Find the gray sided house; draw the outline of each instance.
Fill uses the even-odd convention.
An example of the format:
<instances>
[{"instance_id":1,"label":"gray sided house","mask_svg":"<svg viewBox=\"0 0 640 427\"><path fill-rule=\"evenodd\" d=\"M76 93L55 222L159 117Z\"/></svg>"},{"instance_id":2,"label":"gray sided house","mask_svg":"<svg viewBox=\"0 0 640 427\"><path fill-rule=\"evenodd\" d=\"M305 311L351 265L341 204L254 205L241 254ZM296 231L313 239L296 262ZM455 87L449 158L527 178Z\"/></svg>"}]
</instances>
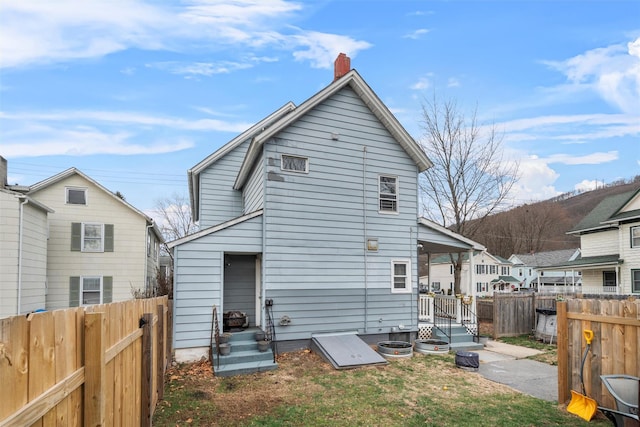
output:
<instances>
[{"instance_id":1,"label":"gray sided house","mask_svg":"<svg viewBox=\"0 0 640 427\"><path fill-rule=\"evenodd\" d=\"M174 253L174 344L177 360L192 360L207 354L211 338L212 308L216 305L222 329L222 312L241 311L247 313L250 326L265 326L271 313L279 349L308 348L311 335L352 330L370 341L399 330L415 334L418 329L418 244L428 251L469 251L478 245L419 217L418 174L431 166L430 160L355 70L348 71L299 106L288 103L234 139L188 171L193 216L200 224L199 232L169 243Z\"/></svg>"}]
</instances>

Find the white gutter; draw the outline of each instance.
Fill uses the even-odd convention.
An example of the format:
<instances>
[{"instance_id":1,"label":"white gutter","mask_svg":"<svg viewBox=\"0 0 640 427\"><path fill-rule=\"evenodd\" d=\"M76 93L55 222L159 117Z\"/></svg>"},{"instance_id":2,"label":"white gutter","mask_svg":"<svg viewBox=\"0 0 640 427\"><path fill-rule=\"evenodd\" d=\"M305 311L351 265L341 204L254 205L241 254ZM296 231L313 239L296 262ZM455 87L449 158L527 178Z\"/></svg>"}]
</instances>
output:
<instances>
[{"instance_id":1,"label":"white gutter","mask_svg":"<svg viewBox=\"0 0 640 427\"><path fill-rule=\"evenodd\" d=\"M152 250L149 243L150 243L149 238L150 235L148 230L154 226L154 224L152 220L151 224L146 226L145 245L146 247L147 245L147 254L145 258L144 277L144 283L143 283L145 291L145 295L148 291L148 260L152 253Z\"/></svg>"},{"instance_id":2,"label":"white gutter","mask_svg":"<svg viewBox=\"0 0 640 427\"><path fill-rule=\"evenodd\" d=\"M368 323L368 248L367 239L368 239L366 199L366 173L367 147L363 145L363 187L362 192L363 202L363 228L364 240L362 243L364 251L364 293L365 291L364 300L364 333L367 333L368 329L367 325Z\"/></svg>"},{"instance_id":3,"label":"white gutter","mask_svg":"<svg viewBox=\"0 0 640 427\"><path fill-rule=\"evenodd\" d=\"M25 197L23 201L20 205L19 214L19 236L18 259L18 277L16 315L21 315L21 299L22 277L22 266L23 244L23 228L24 206L30 201Z\"/></svg>"}]
</instances>

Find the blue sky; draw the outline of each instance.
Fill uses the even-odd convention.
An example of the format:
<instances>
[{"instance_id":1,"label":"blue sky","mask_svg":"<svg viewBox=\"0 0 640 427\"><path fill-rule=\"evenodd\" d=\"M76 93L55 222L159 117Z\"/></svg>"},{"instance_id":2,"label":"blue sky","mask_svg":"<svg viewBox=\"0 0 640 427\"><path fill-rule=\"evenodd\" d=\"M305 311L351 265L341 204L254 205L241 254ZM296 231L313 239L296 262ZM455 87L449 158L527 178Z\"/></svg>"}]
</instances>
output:
<instances>
[{"instance_id":1,"label":"blue sky","mask_svg":"<svg viewBox=\"0 0 640 427\"><path fill-rule=\"evenodd\" d=\"M640 1L329 1L239 0L231 2L196 0L182 2L156 1L41 1L3 0L0 4L0 154L9 160L9 184L31 185L74 165L113 191L119 191L137 208L150 212L156 200L175 192L187 194L186 171L251 125L289 101L299 104L332 81L334 60L340 51L350 55L352 64L414 137L421 139L421 106L426 98L455 99L460 110L469 114L476 108L480 124L494 124L503 135L506 156L520 162L521 177L514 195L519 203L549 198L558 194L640 175Z\"/></svg>"}]
</instances>

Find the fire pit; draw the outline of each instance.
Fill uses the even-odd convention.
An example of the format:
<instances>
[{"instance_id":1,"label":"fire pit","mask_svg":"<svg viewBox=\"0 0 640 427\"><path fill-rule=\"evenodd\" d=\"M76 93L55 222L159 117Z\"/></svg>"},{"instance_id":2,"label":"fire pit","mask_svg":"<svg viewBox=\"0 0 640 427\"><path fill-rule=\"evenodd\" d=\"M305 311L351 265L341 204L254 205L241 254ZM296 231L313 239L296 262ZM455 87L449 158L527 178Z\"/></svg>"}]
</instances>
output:
<instances>
[{"instance_id":1,"label":"fire pit","mask_svg":"<svg viewBox=\"0 0 640 427\"><path fill-rule=\"evenodd\" d=\"M246 313L238 311L229 311L223 313L223 329L226 331L245 328L248 326L247 316Z\"/></svg>"}]
</instances>

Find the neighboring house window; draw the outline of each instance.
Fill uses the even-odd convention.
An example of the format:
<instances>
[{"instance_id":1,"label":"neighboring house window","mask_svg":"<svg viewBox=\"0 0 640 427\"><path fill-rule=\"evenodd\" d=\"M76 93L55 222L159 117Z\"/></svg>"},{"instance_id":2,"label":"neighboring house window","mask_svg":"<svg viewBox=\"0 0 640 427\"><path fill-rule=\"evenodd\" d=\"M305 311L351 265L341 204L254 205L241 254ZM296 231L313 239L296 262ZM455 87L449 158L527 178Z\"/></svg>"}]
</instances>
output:
<instances>
[{"instance_id":1,"label":"neighboring house window","mask_svg":"<svg viewBox=\"0 0 640 427\"><path fill-rule=\"evenodd\" d=\"M454 274L454 266L452 263L450 266L450 274Z\"/></svg>"},{"instance_id":2,"label":"neighboring house window","mask_svg":"<svg viewBox=\"0 0 640 427\"><path fill-rule=\"evenodd\" d=\"M523 271L521 267L519 270L519 276L523 276Z\"/></svg>"},{"instance_id":3,"label":"neighboring house window","mask_svg":"<svg viewBox=\"0 0 640 427\"><path fill-rule=\"evenodd\" d=\"M615 292L616 286L616 273L613 271L603 271L603 285L605 292Z\"/></svg>"},{"instance_id":4,"label":"neighboring house window","mask_svg":"<svg viewBox=\"0 0 640 427\"><path fill-rule=\"evenodd\" d=\"M84 223L72 223L71 238L71 251L94 252L113 252L114 244L114 224Z\"/></svg>"},{"instance_id":5,"label":"neighboring house window","mask_svg":"<svg viewBox=\"0 0 640 427\"><path fill-rule=\"evenodd\" d=\"M638 227L632 227L631 230L631 247L634 248L640 248L640 226L636 226Z\"/></svg>"},{"instance_id":6,"label":"neighboring house window","mask_svg":"<svg viewBox=\"0 0 640 427\"><path fill-rule=\"evenodd\" d=\"M440 292L441 288L441 286L440 282L432 282L432 289L430 289L434 292Z\"/></svg>"},{"instance_id":7,"label":"neighboring house window","mask_svg":"<svg viewBox=\"0 0 640 427\"><path fill-rule=\"evenodd\" d=\"M391 263L392 271L391 284L392 288L392 292L396 293L400 293L411 292L410 279L410 272L411 272L409 260L392 260Z\"/></svg>"},{"instance_id":8,"label":"neighboring house window","mask_svg":"<svg viewBox=\"0 0 640 427\"><path fill-rule=\"evenodd\" d=\"M631 288L632 293L640 293L640 270L631 270L632 280L632 290Z\"/></svg>"},{"instance_id":9,"label":"neighboring house window","mask_svg":"<svg viewBox=\"0 0 640 427\"><path fill-rule=\"evenodd\" d=\"M476 274L487 274L487 266L483 264L478 264L480 265L476 265Z\"/></svg>"},{"instance_id":10,"label":"neighboring house window","mask_svg":"<svg viewBox=\"0 0 640 427\"><path fill-rule=\"evenodd\" d=\"M68 204L87 205L87 188L65 187L66 197L66 203Z\"/></svg>"},{"instance_id":11,"label":"neighboring house window","mask_svg":"<svg viewBox=\"0 0 640 427\"><path fill-rule=\"evenodd\" d=\"M285 171L296 172L308 173L309 169L308 167L309 165L308 158L304 157L288 155L281 155L281 170Z\"/></svg>"},{"instance_id":12,"label":"neighboring house window","mask_svg":"<svg viewBox=\"0 0 640 427\"><path fill-rule=\"evenodd\" d=\"M497 272L497 266L495 265L491 265L490 268L490 274L496 274Z\"/></svg>"},{"instance_id":13,"label":"neighboring house window","mask_svg":"<svg viewBox=\"0 0 640 427\"><path fill-rule=\"evenodd\" d=\"M110 276L77 276L70 277L69 300L69 306L74 307L85 305L108 303L112 302L113 284L113 278Z\"/></svg>"},{"instance_id":14,"label":"neighboring house window","mask_svg":"<svg viewBox=\"0 0 640 427\"><path fill-rule=\"evenodd\" d=\"M504 275L509 275L509 267L503 266L501 268L501 274Z\"/></svg>"},{"instance_id":15,"label":"neighboring house window","mask_svg":"<svg viewBox=\"0 0 640 427\"><path fill-rule=\"evenodd\" d=\"M397 177L381 175L379 178L379 211L386 213L398 213L398 182Z\"/></svg>"}]
</instances>

